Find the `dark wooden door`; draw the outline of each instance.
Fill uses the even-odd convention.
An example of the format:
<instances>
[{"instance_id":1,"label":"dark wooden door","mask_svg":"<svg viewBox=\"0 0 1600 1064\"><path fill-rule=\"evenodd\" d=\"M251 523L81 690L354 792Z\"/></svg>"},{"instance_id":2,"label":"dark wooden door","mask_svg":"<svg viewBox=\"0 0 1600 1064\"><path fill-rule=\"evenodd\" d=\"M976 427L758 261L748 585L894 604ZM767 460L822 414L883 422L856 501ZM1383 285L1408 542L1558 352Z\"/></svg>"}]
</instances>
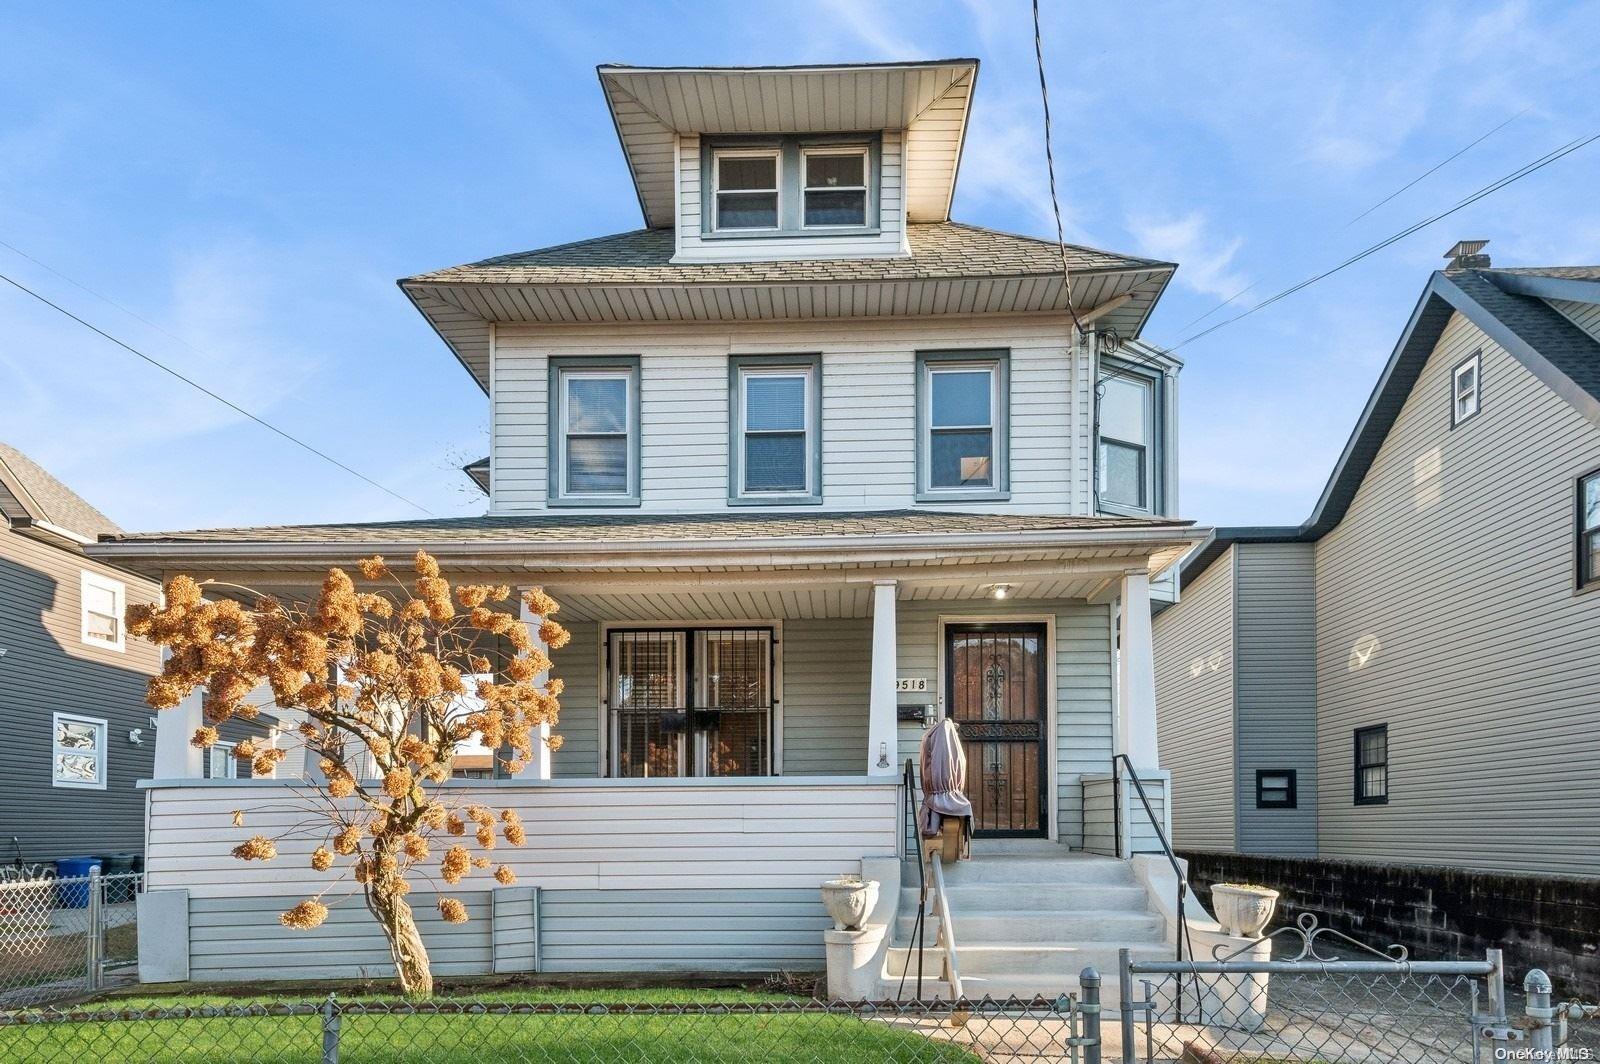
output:
<instances>
[{"instance_id":1,"label":"dark wooden door","mask_svg":"<svg viewBox=\"0 0 1600 1064\"><path fill-rule=\"evenodd\" d=\"M946 708L957 724L967 759L967 794L974 808L974 835L992 837L1032 837L1048 835L1046 791L1048 770L1046 630L1042 624L994 624L949 625L946 629Z\"/></svg>"}]
</instances>

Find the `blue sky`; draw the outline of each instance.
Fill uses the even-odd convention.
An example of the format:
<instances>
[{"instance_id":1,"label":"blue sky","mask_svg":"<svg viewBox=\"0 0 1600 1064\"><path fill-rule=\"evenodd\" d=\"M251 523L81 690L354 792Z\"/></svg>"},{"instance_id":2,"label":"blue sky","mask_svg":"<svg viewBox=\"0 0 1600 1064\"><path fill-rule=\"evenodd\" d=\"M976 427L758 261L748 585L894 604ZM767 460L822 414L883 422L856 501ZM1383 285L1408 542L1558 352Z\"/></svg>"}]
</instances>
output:
<instances>
[{"instance_id":1,"label":"blue sky","mask_svg":"<svg viewBox=\"0 0 1600 1064\"><path fill-rule=\"evenodd\" d=\"M593 71L595 63L705 64L864 61L975 54L984 61L954 215L961 221L1050 236L1029 10L1018 0L894 3L841 0L745 3L614 3L318 4L0 4L0 239L137 314L133 318L2 247L0 269L443 515L481 512L484 503L455 467L486 452L486 399L393 285L397 277L478 258L638 227L638 210ZM1137 4L1045 1L1046 40L1069 240L1182 263L1145 336L1172 345L1194 319L1245 287L1244 308L1578 136L1600 131L1600 3ZM1497 265L1600 263L1599 143L1290 299L1183 348L1182 510L1205 523L1296 522L1306 515L1429 273L1456 238L1486 237ZM140 529L415 516L415 511L283 442L14 291L0 292L0 436L29 452L126 527ZM1513 115L1509 126L1354 225L1354 216Z\"/></svg>"}]
</instances>

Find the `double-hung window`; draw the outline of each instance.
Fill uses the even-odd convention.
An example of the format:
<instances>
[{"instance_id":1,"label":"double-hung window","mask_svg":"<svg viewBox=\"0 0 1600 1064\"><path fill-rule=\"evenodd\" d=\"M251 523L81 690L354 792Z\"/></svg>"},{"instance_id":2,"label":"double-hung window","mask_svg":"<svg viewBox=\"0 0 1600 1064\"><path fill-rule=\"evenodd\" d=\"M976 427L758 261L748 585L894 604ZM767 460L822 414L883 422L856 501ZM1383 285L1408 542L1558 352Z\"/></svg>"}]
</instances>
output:
<instances>
[{"instance_id":1,"label":"double-hung window","mask_svg":"<svg viewBox=\"0 0 1600 1064\"><path fill-rule=\"evenodd\" d=\"M867 148L809 149L802 151L804 175L803 200L803 224L805 228L860 227L867 224L868 179L869 165Z\"/></svg>"},{"instance_id":2,"label":"double-hung window","mask_svg":"<svg viewBox=\"0 0 1600 1064\"><path fill-rule=\"evenodd\" d=\"M1578 515L1577 519L1578 539L1578 581L1580 588L1600 585L1600 470L1596 470L1580 479L1578 483Z\"/></svg>"},{"instance_id":3,"label":"double-hung window","mask_svg":"<svg viewBox=\"0 0 1600 1064\"><path fill-rule=\"evenodd\" d=\"M83 570L81 578L81 636L84 643L121 652L125 646L123 619L126 603L126 590L123 582Z\"/></svg>"},{"instance_id":4,"label":"double-hung window","mask_svg":"<svg viewBox=\"0 0 1600 1064\"><path fill-rule=\"evenodd\" d=\"M918 499L925 502L946 498L1003 498L1008 489L1007 454L1008 380L1005 352L920 352L918 356Z\"/></svg>"},{"instance_id":5,"label":"double-hung window","mask_svg":"<svg viewBox=\"0 0 1600 1064\"><path fill-rule=\"evenodd\" d=\"M551 360L550 503L557 505L637 505L639 498L639 367L637 358L613 360L595 359Z\"/></svg>"},{"instance_id":6,"label":"double-hung window","mask_svg":"<svg viewBox=\"0 0 1600 1064\"><path fill-rule=\"evenodd\" d=\"M1359 804L1387 804L1389 793L1387 725L1377 725L1358 729L1354 732L1354 803Z\"/></svg>"},{"instance_id":7,"label":"double-hung window","mask_svg":"<svg viewBox=\"0 0 1600 1064\"><path fill-rule=\"evenodd\" d=\"M780 224L781 153L775 149L717 150L713 159L714 203L714 229L718 231L761 230L778 229Z\"/></svg>"},{"instance_id":8,"label":"double-hung window","mask_svg":"<svg viewBox=\"0 0 1600 1064\"><path fill-rule=\"evenodd\" d=\"M820 360L814 356L744 356L730 360L731 413L729 502L734 503L820 503Z\"/></svg>"},{"instance_id":9,"label":"double-hung window","mask_svg":"<svg viewBox=\"0 0 1600 1064\"><path fill-rule=\"evenodd\" d=\"M1162 452L1163 376L1127 365L1107 363L1098 388L1098 436L1096 485L1099 509L1113 513L1152 514L1160 512L1164 504L1162 494L1165 456Z\"/></svg>"},{"instance_id":10,"label":"double-hung window","mask_svg":"<svg viewBox=\"0 0 1600 1064\"><path fill-rule=\"evenodd\" d=\"M52 719L52 785L56 787L86 789L106 789L107 724L105 720L64 713L54 713Z\"/></svg>"},{"instance_id":11,"label":"double-hung window","mask_svg":"<svg viewBox=\"0 0 1600 1064\"><path fill-rule=\"evenodd\" d=\"M1452 426L1459 425L1479 412L1481 401L1481 352L1474 352L1469 358L1456 366L1452 373Z\"/></svg>"}]
</instances>

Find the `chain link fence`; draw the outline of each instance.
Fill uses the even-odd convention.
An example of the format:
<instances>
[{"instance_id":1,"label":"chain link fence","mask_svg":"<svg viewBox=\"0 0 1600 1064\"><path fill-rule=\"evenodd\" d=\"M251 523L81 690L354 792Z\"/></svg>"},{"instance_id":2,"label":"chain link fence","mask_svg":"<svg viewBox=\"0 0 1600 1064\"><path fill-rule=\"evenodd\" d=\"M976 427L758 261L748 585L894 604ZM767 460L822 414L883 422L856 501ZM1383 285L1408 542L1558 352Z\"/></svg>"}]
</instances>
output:
<instances>
[{"instance_id":1,"label":"chain link fence","mask_svg":"<svg viewBox=\"0 0 1600 1064\"><path fill-rule=\"evenodd\" d=\"M0 882L0 1008L16 1008L44 1002L58 1002L94 993L124 976L132 978L137 962L136 897L143 879L138 873L103 876L96 873L86 877L38 878Z\"/></svg>"},{"instance_id":2,"label":"chain link fence","mask_svg":"<svg viewBox=\"0 0 1600 1064\"><path fill-rule=\"evenodd\" d=\"M979 1061L1099 1063L1098 1006L1069 996L1029 1001L833 1003L787 999L692 1003L516 1002L443 1000L422 1004L343 1000L331 995L322 1001L112 1010L40 1010L0 1014L0 1060L50 1064L91 1060L169 1064L192 1061L313 1062L440 1064L603 1062L792 1062L798 1064L889 1061L936 1064Z\"/></svg>"}]
</instances>

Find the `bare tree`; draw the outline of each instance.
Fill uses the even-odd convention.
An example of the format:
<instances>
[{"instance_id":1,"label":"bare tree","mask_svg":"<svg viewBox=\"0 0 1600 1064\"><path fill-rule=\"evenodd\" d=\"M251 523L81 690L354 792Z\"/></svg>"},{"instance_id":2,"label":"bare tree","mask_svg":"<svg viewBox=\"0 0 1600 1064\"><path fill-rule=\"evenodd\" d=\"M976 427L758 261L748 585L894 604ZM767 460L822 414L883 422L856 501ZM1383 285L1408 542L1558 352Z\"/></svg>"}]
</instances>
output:
<instances>
[{"instance_id":1,"label":"bare tree","mask_svg":"<svg viewBox=\"0 0 1600 1064\"><path fill-rule=\"evenodd\" d=\"M358 885L390 948L404 995L431 997L434 978L407 896L414 880L436 874L451 886L478 869L488 869L497 840L521 846L526 832L515 810L453 803L446 788L458 744L478 736L490 750L509 751L504 767L513 774L537 754L535 743L558 747L560 738L541 739L540 726L558 721L560 679L539 680L552 664L516 613L511 587L447 582L434 558L418 551L409 583L396 577L380 556L359 562L360 584L341 568L330 569L313 601L294 604L239 588L253 603L203 596L203 584L181 574L167 583L164 605L130 607L127 630L170 650L161 674L150 681L147 700L157 710L174 708L197 688L206 687L205 721L190 741L203 750L219 743L218 724L259 713L246 697L266 683L277 707L304 713L297 735L326 782L308 785L307 820L274 835L256 834L231 852L242 861L271 861L284 838L320 838L309 864L330 877L327 887L280 915L284 926L308 930L320 926L329 912L321 898L347 876ZM538 638L551 650L565 645L570 635L553 617L559 606L540 589L526 591L521 599L541 620ZM232 745L232 756L270 774L289 750L247 738ZM460 899L442 896L437 903L444 920L463 923L469 915ZM491 874L501 885L515 882L515 873L503 863Z\"/></svg>"}]
</instances>

